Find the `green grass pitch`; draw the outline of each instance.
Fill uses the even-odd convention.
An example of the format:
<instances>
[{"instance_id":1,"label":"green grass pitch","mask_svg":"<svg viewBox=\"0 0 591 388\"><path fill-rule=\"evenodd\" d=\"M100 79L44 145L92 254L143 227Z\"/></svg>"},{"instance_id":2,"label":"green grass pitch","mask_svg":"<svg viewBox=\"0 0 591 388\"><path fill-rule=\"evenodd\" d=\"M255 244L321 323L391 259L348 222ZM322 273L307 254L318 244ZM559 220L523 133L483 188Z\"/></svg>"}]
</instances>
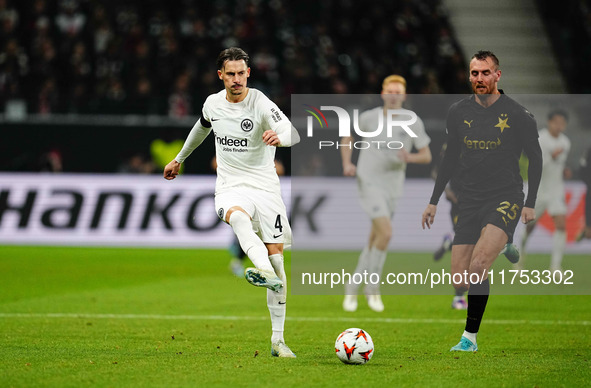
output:
<instances>
[{"instance_id":1,"label":"green grass pitch","mask_svg":"<svg viewBox=\"0 0 591 388\"><path fill-rule=\"evenodd\" d=\"M3 246L0 250L0 387L148 387L245 386L268 387L331 386L512 387L588 386L591 380L591 296L491 296L478 339L480 351L474 354L449 353L449 348L458 342L466 312L450 310L451 296L384 296L386 311L380 314L370 311L362 299L356 313L343 313L340 296L289 295L285 338L298 359L278 359L270 356L270 327L264 289L258 289L231 275L227 267L229 256L225 250L22 247ZM340 332L348 327L362 327L372 335L375 345L375 356L366 366L343 365L334 354L334 341ZM431 254L413 254L417 260L431 260Z\"/></svg>"}]
</instances>

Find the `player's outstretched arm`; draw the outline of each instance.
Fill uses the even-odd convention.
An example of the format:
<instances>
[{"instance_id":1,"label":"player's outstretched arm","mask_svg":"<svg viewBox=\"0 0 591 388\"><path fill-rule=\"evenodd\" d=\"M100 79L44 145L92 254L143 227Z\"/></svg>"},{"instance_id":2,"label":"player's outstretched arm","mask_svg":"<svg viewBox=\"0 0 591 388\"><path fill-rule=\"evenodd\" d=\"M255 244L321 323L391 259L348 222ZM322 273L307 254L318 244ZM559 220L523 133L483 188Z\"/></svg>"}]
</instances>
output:
<instances>
[{"instance_id":1,"label":"player's outstretched arm","mask_svg":"<svg viewBox=\"0 0 591 388\"><path fill-rule=\"evenodd\" d=\"M535 209L533 208L527 207L523 207L521 215L521 219L522 223L526 224L530 222L535 220Z\"/></svg>"},{"instance_id":2,"label":"player's outstretched arm","mask_svg":"<svg viewBox=\"0 0 591 388\"><path fill-rule=\"evenodd\" d=\"M165 167L171 166L174 162L178 163L178 167L175 175L178 175L178 171L180 168L180 164L182 164L186 159L203 141L209 134L212 130L211 123L207 121L204 117L201 117L194 125L184 143L182 148L173 161L172 161ZM165 179L174 179L174 177L170 178L166 178L166 167L165 170Z\"/></svg>"},{"instance_id":3,"label":"player's outstretched arm","mask_svg":"<svg viewBox=\"0 0 591 388\"><path fill-rule=\"evenodd\" d=\"M437 206L432 204L429 204L423 213L422 218L422 227L424 230L426 225L429 230L432 224L433 224L437 208Z\"/></svg>"},{"instance_id":4,"label":"player's outstretched arm","mask_svg":"<svg viewBox=\"0 0 591 388\"><path fill-rule=\"evenodd\" d=\"M174 159L166 165L164 169L164 173L163 174L165 179L170 180L175 179L179 172L181 164Z\"/></svg>"}]
</instances>

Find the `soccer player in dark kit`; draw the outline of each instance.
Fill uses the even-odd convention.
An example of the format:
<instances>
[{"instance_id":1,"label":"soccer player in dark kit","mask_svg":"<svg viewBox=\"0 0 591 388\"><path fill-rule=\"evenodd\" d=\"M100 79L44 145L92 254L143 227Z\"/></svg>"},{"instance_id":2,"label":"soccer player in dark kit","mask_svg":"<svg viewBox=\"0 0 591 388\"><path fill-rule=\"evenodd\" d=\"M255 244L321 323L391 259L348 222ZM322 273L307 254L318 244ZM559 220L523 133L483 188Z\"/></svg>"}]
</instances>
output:
<instances>
[{"instance_id":1,"label":"soccer player in dark kit","mask_svg":"<svg viewBox=\"0 0 591 388\"><path fill-rule=\"evenodd\" d=\"M479 51L470 60L470 80L474 94L452 105L449 110L447 120L448 146L440 167L430 202L422 216L422 228L430 227L434 220L439 199L453 173L457 170L457 179L462 188L458 201L459 211L457 226L452 248L452 275L468 273L468 278L461 276L464 281L454 285L457 291L468 290L468 302L466 326L460 341L451 351L478 351L476 339L488 299L489 291L488 270L507 242L511 242L519 219L526 224L535 218L534 208L542 170L542 158L535 119L525 108L504 94L497 86L501 73L497 57L491 51ZM519 159L523 150L529 158L528 177L528 194L524 204L523 182L519 170ZM469 280L478 278L474 283Z\"/></svg>"}]
</instances>

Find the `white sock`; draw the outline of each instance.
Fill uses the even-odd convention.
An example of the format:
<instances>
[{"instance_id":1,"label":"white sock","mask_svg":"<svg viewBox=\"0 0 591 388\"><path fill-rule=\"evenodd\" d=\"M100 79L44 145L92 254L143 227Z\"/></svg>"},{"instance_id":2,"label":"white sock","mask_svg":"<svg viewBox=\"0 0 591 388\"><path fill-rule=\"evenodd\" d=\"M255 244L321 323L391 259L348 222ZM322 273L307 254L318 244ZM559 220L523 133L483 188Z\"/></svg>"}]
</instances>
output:
<instances>
[{"instance_id":1,"label":"white sock","mask_svg":"<svg viewBox=\"0 0 591 388\"><path fill-rule=\"evenodd\" d=\"M273 331L271 341L272 343L283 342L285 343L283 335L283 331Z\"/></svg>"},{"instance_id":2,"label":"white sock","mask_svg":"<svg viewBox=\"0 0 591 388\"><path fill-rule=\"evenodd\" d=\"M237 237L241 247L253 263L256 268L269 271L273 271L273 268L269 261L267 248L259 237L254 232L250 218L247 214L241 211L234 211L229 218L229 223Z\"/></svg>"},{"instance_id":3,"label":"white sock","mask_svg":"<svg viewBox=\"0 0 591 388\"><path fill-rule=\"evenodd\" d=\"M472 333L465 331L464 330L463 336L470 340L473 344L476 344L476 341L477 333Z\"/></svg>"},{"instance_id":4,"label":"white sock","mask_svg":"<svg viewBox=\"0 0 591 388\"><path fill-rule=\"evenodd\" d=\"M284 260L283 255L279 254L269 255L268 258L276 274L283 282L283 287L278 293L267 289L267 305L270 313L272 329L272 343L280 341L284 341L283 336L286 311L286 305L287 283L284 267Z\"/></svg>"},{"instance_id":5,"label":"white sock","mask_svg":"<svg viewBox=\"0 0 591 388\"><path fill-rule=\"evenodd\" d=\"M375 247L370 249L369 260L369 268L368 272L370 277L374 273L378 275L379 279L377 284L373 284L368 280L368 285L366 285L366 293L369 295L379 294L380 285L381 281L381 277L386 259L387 255L387 251L381 250ZM374 280L376 279L375 274L372 278Z\"/></svg>"},{"instance_id":6,"label":"white sock","mask_svg":"<svg viewBox=\"0 0 591 388\"><path fill-rule=\"evenodd\" d=\"M353 274L352 275L359 273L359 274L363 274L364 270L369 272L369 256L370 248L366 246L361 253L359 257L357 265ZM352 282L349 284L345 284L345 295L357 295L360 284Z\"/></svg>"},{"instance_id":7,"label":"white sock","mask_svg":"<svg viewBox=\"0 0 591 388\"><path fill-rule=\"evenodd\" d=\"M566 243L567 236L565 231L559 230L555 230L553 237L553 245L551 261L551 270L560 270Z\"/></svg>"}]
</instances>

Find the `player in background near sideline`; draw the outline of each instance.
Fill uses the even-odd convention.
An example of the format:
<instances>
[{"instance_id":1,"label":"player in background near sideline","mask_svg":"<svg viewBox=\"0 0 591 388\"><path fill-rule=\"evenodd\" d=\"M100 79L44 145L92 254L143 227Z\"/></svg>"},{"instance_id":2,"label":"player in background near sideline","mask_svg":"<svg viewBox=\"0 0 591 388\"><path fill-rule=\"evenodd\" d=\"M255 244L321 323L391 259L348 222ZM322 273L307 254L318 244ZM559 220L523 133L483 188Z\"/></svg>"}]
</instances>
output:
<instances>
[{"instance_id":1,"label":"player in background near sideline","mask_svg":"<svg viewBox=\"0 0 591 388\"><path fill-rule=\"evenodd\" d=\"M568 116L564 110L554 110L548 114L547 127L539 131L539 141L542 152L543 162L542 175L539 188L539 193L535 210L537 220L547 211L553 220L555 228L553 235L553 246L550 267L551 271L560 270L567 240L566 229L566 220L567 208L565 200L564 175L567 170L566 163L571 144L564 132L567 126ZM536 224L535 221L528 224L520 245L521 261L516 265L521 269L525 267L526 247L528 239Z\"/></svg>"},{"instance_id":2,"label":"player in background near sideline","mask_svg":"<svg viewBox=\"0 0 591 388\"><path fill-rule=\"evenodd\" d=\"M372 224L367 246L362 250L354 273L376 273L380 276L386 259L388 245L392 234L391 220L395 210L396 202L402 195L407 163L427 164L431 162L431 153L429 147L430 139L426 133L421 119L417 117L416 122L408 127L418 136L413 138L400 127L393 127L392 138L387 138L385 130L377 137L367 138L372 141L372 148L361 149L357 166L351 162L352 147L341 147L343 171L345 176L357 176L358 188L362 207L371 219ZM403 120L408 120L414 112L401 108L406 96L406 80L398 75L390 75L383 80L381 95L384 105L361 113L359 120L359 128L365 132L374 132L379 126L378 121L381 115L385 123L389 110L400 110L399 116ZM380 294L379 285L369 284L364 286L369 308L380 313L384 308ZM344 311L355 311L357 307L358 284L346 285L343 307ZM391 149L383 145L393 140L402 142L404 147L400 149ZM353 137L342 137L341 144L354 143ZM374 144L381 140L382 147L378 148ZM411 152L414 145L417 150L415 153Z\"/></svg>"},{"instance_id":3,"label":"player in background near sideline","mask_svg":"<svg viewBox=\"0 0 591 388\"><path fill-rule=\"evenodd\" d=\"M497 57L490 51L479 51L470 60L470 80L474 94L452 105L448 111L447 124L447 149L441 165L429 204L422 215L422 229L433 224L439 199L452 175L456 172L461 188L458 221L452 249L451 268L452 276L468 272L470 278L479 278L477 282L453 284L458 289L468 290L468 305L465 329L460 341L451 351L469 351L474 352L478 350L476 339L488 299L489 291L488 270L507 242L511 242L515 228L520 218L526 224L535 218L535 203L542 170L542 159L536 123L533 117L526 109L504 94L497 86L501 73ZM529 158L528 178L529 186L528 195L524 205L523 183L519 169L519 159L523 150Z\"/></svg>"},{"instance_id":4,"label":"player in background near sideline","mask_svg":"<svg viewBox=\"0 0 591 388\"><path fill-rule=\"evenodd\" d=\"M231 226L243 249L256 267L247 269L244 274L249 283L267 288L267 304L270 312L272 327L272 356L294 358L294 354L285 343L283 336L286 310L286 278L284 269L283 250L284 244L291 244L291 232L286 213L286 209L280 194L279 179L275 170L274 158L276 146L290 146L299 142L299 136L288 119L273 102L258 90L246 86L250 75L249 56L240 48L232 47L221 52L217 58L218 77L223 81L224 89L208 97L203 105L202 116L195 124L180 152L164 169L164 179L172 180L178 175L181 164L202 142L210 132L214 132L216 149L217 171L215 194L215 206L219 217Z\"/></svg>"}]
</instances>

